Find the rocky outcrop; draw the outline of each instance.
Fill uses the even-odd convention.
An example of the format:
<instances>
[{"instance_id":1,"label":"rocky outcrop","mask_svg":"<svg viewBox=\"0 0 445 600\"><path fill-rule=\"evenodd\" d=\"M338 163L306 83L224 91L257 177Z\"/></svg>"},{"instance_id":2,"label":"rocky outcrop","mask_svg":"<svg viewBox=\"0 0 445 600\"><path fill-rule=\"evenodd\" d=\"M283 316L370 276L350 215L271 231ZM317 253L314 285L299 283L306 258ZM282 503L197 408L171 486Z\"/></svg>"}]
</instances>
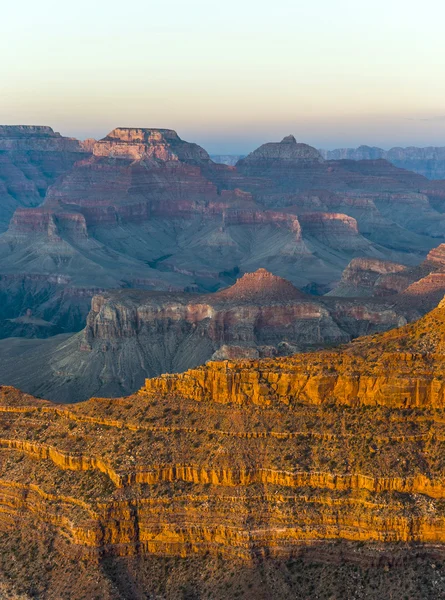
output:
<instances>
[{"instance_id":1,"label":"rocky outcrop","mask_svg":"<svg viewBox=\"0 0 445 600\"><path fill-rule=\"evenodd\" d=\"M393 301L400 309L403 305L405 309L422 310L428 311L435 307L445 293L445 245L441 244L429 252L426 258L420 265L413 267L408 267L391 262L365 258L353 259L343 273L341 280L328 295L340 297L387 297L388 301Z\"/></svg>"},{"instance_id":2,"label":"rocky outcrop","mask_svg":"<svg viewBox=\"0 0 445 600\"><path fill-rule=\"evenodd\" d=\"M80 142L74 138L63 137L60 133L54 132L52 128L47 126L32 126L22 125L12 126L4 125L0 127L0 151L29 152L35 151L42 152L70 152L79 153L79 159L83 153L83 149Z\"/></svg>"},{"instance_id":3,"label":"rocky outcrop","mask_svg":"<svg viewBox=\"0 0 445 600\"><path fill-rule=\"evenodd\" d=\"M445 299L437 307L417 322L375 337L361 338L343 351L298 355L278 362L264 360L256 363L213 364L178 376L167 376L147 381L147 391L154 391L159 385L159 390L171 394L177 385L182 394L200 402L206 400L210 392L217 401L241 404L247 403L269 406L281 403L288 405L302 401L320 405L334 397L338 403L388 406L392 408L445 408L445 389L442 384L445 319ZM246 381L243 376L244 372L249 375Z\"/></svg>"},{"instance_id":4,"label":"rocky outcrop","mask_svg":"<svg viewBox=\"0 0 445 600\"><path fill-rule=\"evenodd\" d=\"M280 303L284 303L290 301L307 300L307 297L288 281L269 272L262 268L253 273L247 273L242 277L232 286L219 292L213 296L216 301L221 300L229 300L235 302L257 302L260 304L267 304L274 301Z\"/></svg>"},{"instance_id":5,"label":"rocky outcrop","mask_svg":"<svg viewBox=\"0 0 445 600\"><path fill-rule=\"evenodd\" d=\"M305 212L299 215L299 220L302 226L303 234L306 237L316 238L317 242L339 250L369 251L370 243L360 235L356 219L345 214L320 212L312 213Z\"/></svg>"},{"instance_id":6,"label":"rocky outcrop","mask_svg":"<svg viewBox=\"0 0 445 600\"><path fill-rule=\"evenodd\" d=\"M404 287L399 287L393 283L393 279L384 276L391 274L403 273L407 268L406 266L391 262L368 258L355 258L349 264L343 273L342 278L338 285L328 294L332 296L351 297L369 297L375 295L387 295L403 291Z\"/></svg>"}]
</instances>

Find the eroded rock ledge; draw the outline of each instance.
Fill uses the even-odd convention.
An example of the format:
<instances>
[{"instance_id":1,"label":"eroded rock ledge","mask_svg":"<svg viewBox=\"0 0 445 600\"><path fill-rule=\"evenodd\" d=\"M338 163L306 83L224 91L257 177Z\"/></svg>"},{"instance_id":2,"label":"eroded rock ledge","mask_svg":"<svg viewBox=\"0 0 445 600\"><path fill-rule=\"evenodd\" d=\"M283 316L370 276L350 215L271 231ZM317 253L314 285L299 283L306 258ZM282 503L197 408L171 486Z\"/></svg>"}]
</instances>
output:
<instances>
[{"instance_id":1,"label":"eroded rock ledge","mask_svg":"<svg viewBox=\"0 0 445 600\"><path fill-rule=\"evenodd\" d=\"M251 559L258 555L290 556L303 544L337 539L385 543L411 542L440 545L445 544L445 354L444 350L445 306L444 302L418 322L384 334L366 337L337 351L328 351L271 360L212 362L184 374L150 379L137 394L118 400L94 398L70 407L36 399L9 387L0 387L0 529L18 528L27 514L56 530L87 555L170 554L180 556L208 553Z\"/></svg>"}]
</instances>

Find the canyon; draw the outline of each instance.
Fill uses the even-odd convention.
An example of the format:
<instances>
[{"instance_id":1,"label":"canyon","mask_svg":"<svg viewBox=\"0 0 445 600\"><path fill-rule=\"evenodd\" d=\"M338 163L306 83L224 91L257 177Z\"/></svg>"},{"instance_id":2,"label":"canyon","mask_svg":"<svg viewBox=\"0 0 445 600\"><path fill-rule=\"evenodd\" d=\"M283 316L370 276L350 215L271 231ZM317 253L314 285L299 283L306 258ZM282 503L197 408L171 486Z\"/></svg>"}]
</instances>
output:
<instances>
[{"instance_id":1,"label":"canyon","mask_svg":"<svg viewBox=\"0 0 445 600\"><path fill-rule=\"evenodd\" d=\"M444 428L445 392L445 181L433 178L440 168L421 164L410 171L375 153L328 155L290 136L264 144L247 156L216 163L201 146L183 140L171 129L117 127L102 139L80 141L62 136L46 126L0 127L0 574L0 594L18 600L92 600L192 599L349 598L376 600L384 597L433 599L445 596ZM413 152L400 153L400 161L415 160Z\"/></svg>"},{"instance_id":2,"label":"canyon","mask_svg":"<svg viewBox=\"0 0 445 600\"><path fill-rule=\"evenodd\" d=\"M70 170L77 161L88 156L88 152L82 143L75 139L64 137L53 131L51 127L43 126L4 126L0 127L0 232L5 230L14 211L20 207L32 207L41 204L48 188L57 178Z\"/></svg>"},{"instance_id":3,"label":"canyon","mask_svg":"<svg viewBox=\"0 0 445 600\"><path fill-rule=\"evenodd\" d=\"M5 222L11 216L7 230L0 236L0 293L7 300L0 310L0 337L20 336L41 338L78 331L84 327L91 299L96 293L118 288L140 289L169 292L215 292L236 282L237 276L263 268L287 279L304 292L326 294L337 285L347 264L354 258L372 258L414 267L445 237L445 181L430 181L414 173L397 168L384 160L325 160L317 150L288 136L280 142L266 143L233 166L214 163L205 150L195 144L183 141L174 130L162 129L116 128L101 140L81 142L55 134L49 127L2 127L1 131L3 160L23 165L22 172L11 168L1 179L10 190L19 188L24 178L29 182L31 167L25 167L30 161L45 180L34 184L32 197L6 197L0 206Z\"/></svg>"},{"instance_id":4,"label":"canyon","mask_svg":"<svg viewBox=\"0 0 445 600\"><path fill-rule=\"evenodd\" d=\"M397 307L393 300L315 297L302 293L289 282L262 269L253 273L244 275L232 286L211 294L199 294L134 290L111 291L94 295L84 330L71 336L57 336L39 339L5 339L0 342L0 380L5 384L17 386L22 390L60 402L76 402L94 396L117 397L137 391L143 385L144 377L159 375L166 372L180 372L212 360L282 356L317 348L339 345L361 335L383 331L400 326L426 312L425 302L419 301L413 305Z\"/></svg>"},{"instance_id":5,"label":"canyon","mask_svg":"<svg viewBox=\"0 0 445 600\"><path fill-rule=\"evenodd\" d=\"M138 392L123 399L96 398L69 406L37 399L8 386L0 387L0 528L5 548L27 532L30 518L37 522L41 545L52 539L49 557L32 542L38 564L61 561L61 554L89 567L78 570L76 583L70 566L62 578L55 576L39 592L42 598L67 597L63 587L65 576L75 597L87 597L100 581L105 598L140 598L154 585L153 572L168 564L186 589L194 582L196 565L203 565L214 598L229 598L234 591L226 588L227 577L246 598L309 597L308 562L317 574L323 569L328 581L315 589L322 599L352 589L354 568L376 582L357 598L382 598L384 585L399 597L434 598L443 595L444 491L444 358L445 300L418 321L384 333L363 337L341 348L278 358L213 361L184 373L148 379ZM13 567L5 582L23 593L29 593L30 563L21 557L20 571ZM344 581L335 583L332 569L344 573ZM180 598L183 592L175 587L169 597ZM244 590L242 579L233 574L234 568L250 585ZM0 557L1 564L12 564L7 553ZM296 579L291 569L306 575ZM205 583L197 584L201 598Z\"/></svg>"},{"instance_id":6,"label":"canyon","mask_svg":"<svg viewBox=\"0 0 445 600\"><path fill-rule=\"evenodd\" d=\"M144 377L187 370L213 359L278 356L342 344L358 336L382 331L416 320L434 307L445 292L445 263L441 241L445 236L444 181L431 181L370 155L369 160L325 159L319 151L289 135L280 142L268 142L233 165L216 164L199 145L184 141L171 129L117 128L100 140L79 141L61 136L48 127L1 127L2 152L9 161L33 162L40 173L53 173L39 189L41 203L23 201L12 214L7 231L0 235L0 375L3 382L55 401L74 402L96 395L121 396L139 390ZM245 298L240 291L251 276L256 292ZM267 281L275 282L278 288L268 297ZM11 172L20 183L28 171ZM289 299L282 291L292 289Z\"/></svg>"}]
</instances>

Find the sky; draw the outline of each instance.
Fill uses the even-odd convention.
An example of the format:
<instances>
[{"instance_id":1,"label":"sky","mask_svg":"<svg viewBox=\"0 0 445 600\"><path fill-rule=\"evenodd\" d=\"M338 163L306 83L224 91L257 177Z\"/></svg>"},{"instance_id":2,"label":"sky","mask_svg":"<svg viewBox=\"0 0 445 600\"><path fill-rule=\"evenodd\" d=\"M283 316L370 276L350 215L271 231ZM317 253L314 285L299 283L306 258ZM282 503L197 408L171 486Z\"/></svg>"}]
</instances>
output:
<instances>
[{"instance_id":1,"label":"sky","mask_svg":"<svg viewBox=\"0 0 445 600\"><path fill-rule=\"evenodd\" d=\"M132 0L128 2L112 0L18 0L4 3L1 10L2 30L0 37L0 124L48 124L65 135L100 138L116 126L175 128L183 139L199 143L212 153L246 153L266 141L278 140L288 134L317 147L330 148L368 144L388 148L395 145L445 145L445 3L441 0L267 0Z\"/></svg>"}]
</instances>

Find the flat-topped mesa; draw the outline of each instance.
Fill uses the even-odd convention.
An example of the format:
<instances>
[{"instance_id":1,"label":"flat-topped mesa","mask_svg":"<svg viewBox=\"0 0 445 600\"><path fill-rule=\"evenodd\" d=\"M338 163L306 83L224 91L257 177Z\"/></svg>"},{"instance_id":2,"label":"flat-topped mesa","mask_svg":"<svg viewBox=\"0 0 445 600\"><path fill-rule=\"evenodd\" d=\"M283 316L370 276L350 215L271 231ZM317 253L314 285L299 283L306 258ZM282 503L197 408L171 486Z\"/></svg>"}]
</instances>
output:
<instances>
[{"instance_id":1,"label":"flat-topped mesa","mask_svg":"<svg viewBox=\"0 0 445 600\"><path fill-rule=\"evenodd\" d=\"M38 151L49 152L86 152L77 139L63 136L48 126L8 125L0 125L0 150L7 151Z\"/></svg>"},{"instance_id":2,"label":"flat-topped mesa","mask_svg":"<svg viewBox=\"0 0 445 600\"><path fill-rule=\"evenodd\" d=\"M199 163L211 161L208 153L202 148L196 144L187 142L181 139L175 131L168 129L140 128L130 128L120 127L113 130L104 138L94 143L93 154L97 157L108 157L135 160L151 159L163 162L178 161L193 163Z\"/></svg>"},{"instance_id":3,"label":"flat-topped mesa","mask_svg":"<svg viewBox=\"0 0 445 600\"><path fill-rule=\"evenodd\" d=\"M245 158L238 161L237 166L248 165L258 163L275 163L292 165L296 164L315 163L323 163L324 159L318 150L311 146L303 143L298 143L292 134L283 138L282 142L272 142L264 144L252 152Z\"/></svg>"},{"instance_id":4,"label":"flat-topped mesa","mask_svg":"<svg viewBox=\"0 0 445 600\"><path fill-rule=\"evenodd\" d=\"M253 273L247 273L242 277L232 286L215 294L213 298L224 299L232 299L250 301L277 301L284 302L292 300L304 299L305 295L288 281L267 271L266 269L261 268Z\"/></svg>"},{"instance_id":5,"label":"flat-topped mesa","mask_svg":"<svg viewBox=\"0 0 445 600\"><path fill-rule=\"evenodd\" d=\"M32 136L47 137L61 137L60 133L54 131L51 127L47 126L23 125L0 125L0 138L20 138Z\"/></svg>"}]
</instances>

